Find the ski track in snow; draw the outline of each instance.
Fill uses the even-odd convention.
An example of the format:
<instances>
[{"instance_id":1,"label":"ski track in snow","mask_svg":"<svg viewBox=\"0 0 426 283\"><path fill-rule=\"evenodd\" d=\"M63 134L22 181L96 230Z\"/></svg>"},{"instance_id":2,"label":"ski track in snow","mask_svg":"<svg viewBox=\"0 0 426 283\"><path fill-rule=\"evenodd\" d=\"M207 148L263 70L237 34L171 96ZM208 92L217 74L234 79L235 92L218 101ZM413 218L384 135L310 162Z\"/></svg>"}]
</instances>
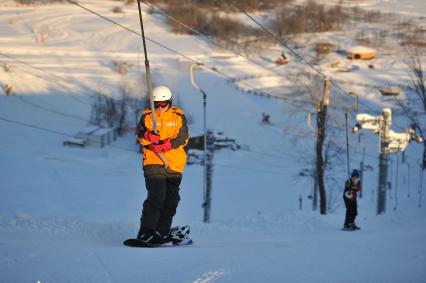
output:
<instances>
[{"instance_id":1,"label":"ski track in snow","mask_svg":"<svg viewBox=\"0 0 426 283\"><path fill-rule=\"evenodd\" d=\"M209 272L205 274L201 277L195 280L193 283L211 283L217 281L215 280L221 277L226 273L221 271L217 271L215 272Z\"/></svg>"}]
</instances>

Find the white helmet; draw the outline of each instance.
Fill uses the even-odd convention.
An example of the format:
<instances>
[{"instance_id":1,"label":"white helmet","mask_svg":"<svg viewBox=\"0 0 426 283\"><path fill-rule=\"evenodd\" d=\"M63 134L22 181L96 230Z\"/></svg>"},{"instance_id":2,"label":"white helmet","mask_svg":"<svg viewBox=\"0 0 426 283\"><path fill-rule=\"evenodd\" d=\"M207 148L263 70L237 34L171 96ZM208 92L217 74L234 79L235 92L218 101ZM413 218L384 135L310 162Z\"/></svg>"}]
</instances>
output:
<instances>
[{"instance_id":1,"label":"white helmet","mask_svg":"<svg viewBox=\"0 0 426 283\"><path fill-rule=\"evenodd\" d=\"M153 91L153 100L154 102L165 101L171 100L173 96L171 90L166 86L157 86L159 87L155 87Z\"/></svg>"}]
</instances>

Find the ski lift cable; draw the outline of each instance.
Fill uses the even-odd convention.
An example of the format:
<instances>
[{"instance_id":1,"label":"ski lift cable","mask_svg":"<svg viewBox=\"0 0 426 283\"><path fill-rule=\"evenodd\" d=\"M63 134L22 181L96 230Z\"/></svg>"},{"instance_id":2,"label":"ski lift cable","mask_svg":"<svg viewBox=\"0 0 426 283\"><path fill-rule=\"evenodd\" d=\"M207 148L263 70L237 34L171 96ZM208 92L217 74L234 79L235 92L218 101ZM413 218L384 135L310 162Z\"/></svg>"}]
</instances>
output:
<instances>
[{"instance_id":1,"label":"ski lift cable","mask_svg":"<svg viewBox=\"0 0 426 283\"><path fill-rule=\"evenodd\" d=\"M197 61L181 53L151 39L147 38L149 40L155 44L156 44L166 49L195 63L206 66L209 69L219 74L232 80L234 80L235 79L219 71L215 68L213 67L209 67L204 64L200 63ZM140 36L142 36L140 34L126 27L111 20L106 17L99 14L89 9L88 9L81 5L70 0L67 1L78 6L102 18L127 30ZM273 97L281 99L283 98L270 95ZM254 89L256 89L245 83L244 84ZM266 93L268 93L262 90L261 91L261 92ZM288 104L292 104L288 101L287 102Z\"/></svg>"},{"instance_id":2,"label":"ski lift cable","mask_svg":"<svg viewBox=\"0 0 426 283\"><path fill-rule=\"evenodd\" d=\"M231 50L211 39L197 30L194 29L185 24L174 17L169 15L168 13L163 10L148 3L144 0L140 0L140 2L144 3L147 7L152 8L173 21L184 27L188 30L197 35L203 38L210 43L221 48L222 49L231 52L236 55L239 56L256 65L279 76L284 76L284 74L282 74L261 64L250 58L238 52Z\"/></svg>"},{"instance_id":3,"label":"ski lift cable","mask_svg":"<svg viewBox=\"0 0 426 283\"><path fill-rule=\"evenodd\" d=\"M222 49L223 50L228 51L264 69L277 75L282 76L284 75L280 73L263 65L256 61L246 56L239 52L231 50L228 48L211 39L207 36L203 34L199 31L195 29L190 27L181 21L170 15L165 11L157 7L156 7L149 3L144 0L139 1L143 3L150 8L152 8L173 21L184 27L188 30L204 39L208 42Z\"/></svg>"},{"instance_id":4,"label":"ski lift cable","mask_svg":"<svg viewBox=\"0 0 426 283\"><path fill-rule=\"evenodd\" d=\"M266 173L278 175L284 176L283 175L291 176L291 174L288 174L281 172L266 170L261 170L254 168L242 167L229 165L220 163L216 163L215 166L228 168L240 170L256 172ZM270 168L278 168L274 166Z\"/></svg>"},{"instance_id":5,"label":"ski lift cable","mask_svg":"<svg viewBox=\"0 0 426 283\"><path fill-rule=\"evenodd\" d=\"M40 109L44 111L49 112L66 117L78 120L85 122L88 122L88 120L79 116L62 112L42 106L33 102L31 102L25 99L21 96L18 96L18 99L22 102L36 108Z\"/></svg>"},{"instance_id":6,"label":"ski lift cable","mask_svg":"<svg viewBox=\"0 0 426 283\"><path fill-rule=\"evenodd\" d=\"M57 135L68 137L74 137L73 135L66 133L46 128L21 122L0 117L0 121L2 121L13 124L21 126L30 128L41 131L46 132ZM283 175L283 173L281 172L275 172L264 170L260 170L253 168L240 167L218 163L217 166L220 167L224 167L242 170L251 171L261 172L274 174ZM110 144L108 147L116 148L121 150L130 152L134 153L134 149L131 149ZM276 166L262 166L264 167L277 168Z\"/></svg>"},{"instance_id":7,"label":"ski lift cable","mask_svg":"<svg viewBox=\"0 0 426 283\"><path fill-rule=\"evenodd\" d=\"M353 96L354 95L344 89L325 74L306 59L275 34L263 25L253 17L250 14L239 7L233 2L228 3L227 1L221 0L223 2L228 4L232 6L238 10L253 21L255 23L263 30L273 38L276 40L286 48L295 56L301 61L306 64L326 80L330 80L333 85L344 93L349 96ZM373 111L373 109L362 103L359 104L363 105L366 109Z\"/></svg>"},{"instance_id":8,"label":"ski lift cable","mask_svg":"<svg viewBox=\"0 0 426 283\"><path fill-rule=\"evenodd\" d=\"M41 131L50 133L67 137L74 137L74 135L46 128L35 125L30 124L17 121L0 117L0 121L2 121L13 124L34 129ZM109 144L109 147L115 148L126 151L134 153L136 151L133 149L131 149L118 146Z\"/></svg>"},{"instance_id":9,"label":"ski lift cable","mask_svg":"<svg viewBox=\"0 0 426 283\"><path fill-rule=\"evenodd\" d=\"M71 114L64 113L57 110L48 108L43 106L41 106L35 103L27 101L22 98L20 98L21 101L32 106L40 109L47 112L52 112L52 113L61 115L61 116L73 118L87 122L89 122L89 120L84 119L80 117L75 116ZM0 56L1 55L8 58L25 65L42 72L46 74L65 81L69 83L77 85L76 84L76 83L56 75L56 74L46 71L38 67L36 67L28 63L18 59L14 57L0 52ZM196 132L202 130L194 128ZM73 90L71 88L65 85L64 86L66 87L71 90ZM55 80L55 83L56 81L59 85L59 82Z\"/></svg>"},{"instance_id":10,"label":"ski lift cable","mask_svg":"<svg viewBox=\"0 0 426 283\"><path fill-rule=\"evenodd\" d=\"M344 93L349 96L355 96L355 106L352 110L345 112L346 124L346 129L347 151L347 157L348 175L349 173L349 147L348 141L349 137L348 132L347 117L349 112L353 115L352 111L357 109L358 105L359 104L363 105L367 110L374 111L370 107L360 102L357 95L353 93L349 92L344 89L337 83L330 78L301 55L275 34L250 15L250 14L239 7L233 2L229 3L229 4L238 10L250 19L255 23L263 30L273 38L276 40L291 52L295 56L301 61L306 64L326 80L330 81L330 83ZM221 2L225 2L224 0Z\"/></svg>"},{"instance_id":11,"label":"ski lift cable","mask_svg":"<svg viewBox=\"0 0 426 283\"><path fill-rule=\"evenodd\" d=\"M148 94L150 98L150 102L151 114L153 126L153 130L155 134L158 134L157 122L156 111L154 103L153 93L152 86L152 82L150 68L146 43L145 36L144 27L141 9L140 1L137 2L138 6L138 9L140 22L141 32L141 38L143 43L143 47L145 60L145 64L146 78L148 89ZM163 153L155 152L156 155L160 158L164 165L167 170L169 167L168 161L166 159L164 154Z\"/></svg>"},{"instance_id":12,"label":"ski lift cable","mask_svg":"<svg viewBox=\"0 0 426 283\"><path fill-rule=\"evenodd\" d=\"M218 70L218 68L202 63L168 46L146 36L145 35L146 40L167 50L196 64L201 65L233 82L238 81L237 79L223 72ZM103 19L128 31L139 36L143 36L138 32L133 30L115 21L92 10L74 1L70 0L66 0L66 1L75 5ZM274 99L285 101L289 105L293 106L294 108L299 109L301 105L296 105L289 101L293 101L287 97L277 96L279 95L274 95L261 89L255 87L245 82L239 81L240 84L245 86L252 90L257 91L257 92L269 97L276 98ZM295 100L297 102L301 102L296 100Z\"/></svg>"},{"instance_id":13,"label":"ski lift cable","mask_svg":"<svg viewBox=\"0 0 426 283\"><path fill-rule=\"evenodd\" d=\"M91 124L90 120L71 114L62 112L55 109L52 109L26 100L22 97L18 97L20 101L27 104L31 106L42 110L46 112L49 112L63 116L83 121ZM56 75L56 74L46 71L38 67L36 67L30 64L15 58L9 55L4 54L0 52L0 55L4 56L11 59L35 69L42 72L46 74L63 80L71 84L78 86L76 83ZM77 97L73 95L74 96L69 96L77 101L85 105L90 105L90 104L80 101ZM58 81L55 80L54 82L69 89L69 90L74 91L73 89L67 86L62 84ZM88 94L89 97L92 98L96 95L92 95ZM91 91L93 91L85 87L83 87ZM81 95L86 95L83 93L81 93Z\"/></svg>"},{"instance_id":14,"label":"ski lift cable","mask_svg":"<svg viewBox=\"0 0 426 283\"><path fill-rule=\"evenodd\" d=\"M56 78L64 82L66 82L77 86L87 90L90 92L94 92L92 90L86 87L81 85L77 85L76 83L72 81L57 75L54 73L45 70L39 67L37 67L29 63L23 61L12 56L11 55L0 52L0 56L2 56L10 59L21 64L29 67L36 70ZM55 80L54 82L72 91L76 91L71 88ZM91 94L86 94L82 93L80 94L86 95L90 97L92 97L95 95ZM80 102L86 104L88 103Z\"/></svg>"}]
</instances>

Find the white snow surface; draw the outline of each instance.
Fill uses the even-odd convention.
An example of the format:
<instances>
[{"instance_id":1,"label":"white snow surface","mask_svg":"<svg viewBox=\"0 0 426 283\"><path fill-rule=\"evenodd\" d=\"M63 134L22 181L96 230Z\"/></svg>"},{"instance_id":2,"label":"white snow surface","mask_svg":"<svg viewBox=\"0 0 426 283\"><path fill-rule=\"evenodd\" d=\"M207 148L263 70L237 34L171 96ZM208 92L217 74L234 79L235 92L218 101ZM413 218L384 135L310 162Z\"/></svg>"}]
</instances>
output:
<instances>
[{"instance_id":1,"label":"white snow surface","mask_svg":"<svg viewBox=\"0 0 426 283\"><path fill-rule=\"evenodd\" d=\"M121 241L136 235L142 205L146 195L140 157L131 133L103 149L63 147L62 142L87 126L93 93L100 90L114 97L122 77L114 71L111 61L120 60L132 63L129 79L144 71L141 38L73 5L54 4L35 7L12 8L0 5L0 64L12 64L12 72L0 72L0 84L13 83L16 96L0 95L0 234L0 282L77 282L308 282L426 283L426 208L420 193L420 170L416 163L422 152L421 145L410 144L406 153L408 163L399 165L399 179L396 181L396 155L389 176L394 188L388 193L386 215L376 215L377 163L377 137L366 132L360 145L355 134L350 134L352 168L360 163L362 146L366 148L366 164L375 169L365 172L363 197L359 201L358 232L341 232L345 211L341 195L346 175L345 156L333 169L338 184L327 189L332 208L325 217L311 209L311 180L297 175L300 170L307 167L313 151L313 139L304 113L296 112L288 103L242 92L230 82L214 73L198 69L196 75L198 82L208 94L208 127L224 134L250 149L237 151L223 150L216 153L214 159L212 215L211 224L202 223L203 169L200 165L186 166L181 187L181 199L174 225L190 225L195 245L175 248L140 249L124 247ZM221 70L234 77L248 77L251 84L263 88L280 86L278 76L237 57L229 58L211 55L221 53L196 37L173 34L159 15L143 12L147 36L184 54ZM155 83L165 83L171 87L191 120L190 132L193 137L202 133L202 96L190 83L188 71L189 62L148 41L148 50ZM377 69L369 70L364 62L354 63L355 72L335 74L338 82L363 94L362 101L378 110L391 103L371 92L371 85L381 85L385 82L403 83L408 81L406 66L394 55L374 61ZM80 3L136 31L139 27L136 5L123 6L124 14L111 12L120 2L84 0ZM273 125L266 126L260 123L262 111L270 114ZM36 35L41 32L47 34L46 43L38 44ZM393 122L401 127L408 125L402 118L394 117ZM287 70L293 71L301 65L290 63ZM338 142L345 143L343 131ZM283 81L281 86L289 85L291 81ZM351 100L339 99L342 104ZM299 210L299 197L303 206Z\"/></svg>"}]
</instances>

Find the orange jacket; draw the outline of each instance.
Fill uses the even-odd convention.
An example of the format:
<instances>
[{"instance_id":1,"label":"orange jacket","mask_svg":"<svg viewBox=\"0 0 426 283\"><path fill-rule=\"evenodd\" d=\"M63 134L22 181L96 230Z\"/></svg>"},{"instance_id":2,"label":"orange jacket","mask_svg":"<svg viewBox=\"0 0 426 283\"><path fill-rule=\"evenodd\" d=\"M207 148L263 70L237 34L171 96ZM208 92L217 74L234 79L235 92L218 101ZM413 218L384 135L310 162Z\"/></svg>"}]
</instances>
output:
<instances>
[{"instance_id":1,"label":"orange jacket","mask_svg":"<svg viewBox=\"0 0 426 283\"><path fill-rule=\"evenodd\" d=\"M165 112L161 114L156 111L157 125L158 132L161 140L170 140L172 146L171 150L163 153L163 155L167 161L169 166L169 169L177 172L182 173L186 164L187 157L184 148L188 141L189 137L187 122L184 113L180 108L172 106ZM140 144L144 145L143 152L143 162L144 166L149 165L164 165L162 161L156 153L148 148L151 142L143 138L146 131L153 131L152 111L148 109L144 111L138 125L138 136Z\"/></svg>"}]
</instances>

